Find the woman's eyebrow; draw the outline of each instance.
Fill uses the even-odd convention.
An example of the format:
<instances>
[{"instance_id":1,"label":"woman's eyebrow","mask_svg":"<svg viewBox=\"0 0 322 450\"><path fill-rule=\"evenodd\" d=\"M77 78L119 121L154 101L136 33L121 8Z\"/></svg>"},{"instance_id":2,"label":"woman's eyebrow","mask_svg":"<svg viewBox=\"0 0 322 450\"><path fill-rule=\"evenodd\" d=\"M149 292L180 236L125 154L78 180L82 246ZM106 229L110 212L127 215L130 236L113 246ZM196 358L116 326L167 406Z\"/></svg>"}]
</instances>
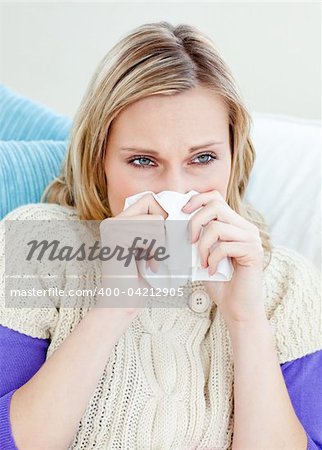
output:
<instances>
[{"instance_id":1,"label":"woman's eyebrow","mask_svg":"<svg viewBox=\"0 0 322 450\"><path fill-rule=\"evenodd\" d=\"M203 144L197 145L190 147L187 151L190 153L196 150L208 147L210 146L224 144L224 142L223 141L219 141L217 142L213 141ZM140 148L136 147L121 147L120 150L125 151L130 151L147 152L158 155L160 153L155 150L149 149L145 149L141 147Z\"/></svg>"}]
</instances>

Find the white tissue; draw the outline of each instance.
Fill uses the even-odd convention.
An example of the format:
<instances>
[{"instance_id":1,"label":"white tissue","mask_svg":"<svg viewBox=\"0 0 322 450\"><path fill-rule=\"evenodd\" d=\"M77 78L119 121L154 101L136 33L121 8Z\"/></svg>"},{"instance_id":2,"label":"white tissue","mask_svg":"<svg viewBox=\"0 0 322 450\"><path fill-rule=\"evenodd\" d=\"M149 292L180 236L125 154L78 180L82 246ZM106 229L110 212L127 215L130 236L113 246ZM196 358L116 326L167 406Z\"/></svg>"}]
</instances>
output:
<instances>
[{"instance_id":1,"label":"white tissue","mask_svg":"<svg viewBox=\"0 0 322 450\"><path fill-rule=\"evenodd\" d=\"M144 191L126 198L123 210L127 209L131 205L141 198L144 194L151 193L155 199L168 214L168 216L165 220L166 240L166 247L171 254L171 249L178 249L180 239L187 239L188 234L178 236L174 233L172 226L171 233L167 232L167 221L172 220L186 220L188 225L189 218L194 215L201 207L189 214L183 212L181 209L193 195L198 194L197 191L192 190L185 194L168 190L156 194L152 191ZM210 276L207 269L201 266L198 248L198 242L192 244L192 257L191 266L192 270L191 279L192 282L199 280L220 281L230 281L232 277L234 269L230 257L223 258L218 264L216 273ZM175 288L184 284L190 278L181 275L175 278L172 276L175 274L176 268L167 263L160 264L158 273L155 273L145 266L145 260L139 260L137 265L142 276L147 279L149 283L155 287L165 287L165 282L160 283L160 277L164 277L168 283ZM218 243L215 243L213 247Z\"/></svg>"}]
</instances>

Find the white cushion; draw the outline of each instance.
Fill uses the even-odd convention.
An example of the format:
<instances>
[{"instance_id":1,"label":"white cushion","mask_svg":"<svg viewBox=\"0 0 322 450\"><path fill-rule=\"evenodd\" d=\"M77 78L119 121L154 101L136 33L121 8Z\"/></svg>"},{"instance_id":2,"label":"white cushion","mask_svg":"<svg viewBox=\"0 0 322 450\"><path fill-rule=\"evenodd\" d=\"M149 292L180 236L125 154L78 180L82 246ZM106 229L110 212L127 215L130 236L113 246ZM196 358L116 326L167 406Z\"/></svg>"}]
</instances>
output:
<instances>
[{"instance_id":1,"label":"white cushion","mask_svg":"<svg viewBox=\"0 0 322 450\"><path fill-rule=\"evenodd\" d=\"M251 136L257 155L244 198L251 203L265 218L274 245L284 245L297 251L307 257L321 270L321 121L304 119L290 116L252 112L253 123Z\"/></svg>"}]
</instances>

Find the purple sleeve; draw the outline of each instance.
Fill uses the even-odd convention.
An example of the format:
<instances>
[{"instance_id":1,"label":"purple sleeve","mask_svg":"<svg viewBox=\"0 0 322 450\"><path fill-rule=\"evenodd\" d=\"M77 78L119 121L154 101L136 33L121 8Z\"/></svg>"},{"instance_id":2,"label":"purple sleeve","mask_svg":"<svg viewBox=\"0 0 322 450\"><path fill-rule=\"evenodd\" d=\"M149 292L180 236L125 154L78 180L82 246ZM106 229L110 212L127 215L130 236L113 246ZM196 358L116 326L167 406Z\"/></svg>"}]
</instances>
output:
<instances>
[{"instance_id":1,"label":"purple sleeve","mask_svg":"<svg viewBox=\"0 0 322 450\"><path fill-rule=\"evenodd\" d=\"M322 349L313 353L289 362L280 365L293 407L301 423L307 434L308 443L307 450L322 450Z\"/></svg>"},{"instance_id":2,"label":"purple sleeve","mask_svg":"<svg viewBox=\"0 0 322 450\"><path fill-rule=\"evenodd\" d=\"M0 325L0 421L0 449L5 450L18 450L13 437L10 422L10 404L12 395L17 389L28 381L39 369L46 359L47 349L50 343L50 339L41 339L32 337Z\"/></svg>"},{"instance_id":3,"label":"purple sleeve","mask_svg":"<svg viewBox=\"0 0 322 450\"><path fill-rule=\"evenodd\" d=\"M0 371L1 375L0 382L0 448L6 450L18 450L16 446L12 435L9 417L11 397L16 390L30 379L39 369L46 359L46 355L50 340L34 338L10 329L0 325ZM295 412L307 433L308 443L307 450L322 450L322 350L292 361L280 365Z\"/></svg>"}]
</instances>

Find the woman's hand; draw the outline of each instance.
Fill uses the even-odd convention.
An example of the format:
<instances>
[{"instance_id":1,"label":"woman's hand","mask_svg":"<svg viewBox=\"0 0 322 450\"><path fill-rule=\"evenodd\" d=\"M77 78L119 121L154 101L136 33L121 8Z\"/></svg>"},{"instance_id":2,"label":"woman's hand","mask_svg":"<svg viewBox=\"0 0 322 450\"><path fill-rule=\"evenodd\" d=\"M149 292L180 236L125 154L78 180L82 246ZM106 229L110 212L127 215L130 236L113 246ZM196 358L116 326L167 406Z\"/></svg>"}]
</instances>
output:
<instances>
[{"instance_id":1,"label":"woman's hand","mask_svg":"<svg viewBox=\"0 0 322 450\"><path fill-rule=\"evenodd\" d=\"M103 220L100 224L101 247L108 247L114 251L117 247L124 252L122 259L116 255L111 258L102 261L102 288L107 289L113 293L115 288L118 295L102 296L95 306L113 307L113 313L134 317L139 311L139 307L145 307L147 296L143 296L143 288L152 288L141 275L137 266L137 261L134 255L126 261L125 256L129 254L130 247L141 251L141 256L144 256L152 241L156 240L153 246L152 253L160 246L165 247L165 239L164 220L168 215L149 192L118 215ZM146 263L155 273L159 263L150 255Z\"/></svg>"},{"instance_id":2,"label":"woman's hand","mask_svg":"<svg viewBox=\"0 0 322 450\"><path fill-rule=\"evenodd\" d=\"M189 229L193 244L198 241L198 247L200 254L200 260L203 267L207 267L210 274L216 273L219 260L230 256L234 269L233 277L229 282L209 281L203 282L207 292L219 308L225 319L228 323L242 322L265 316L263 297L263 261L264 253L258 228L235 212L226 202L218 191L214 190L192 196L190 200L182 210L190 214L195 210L201 207L189 220ZM216 248L211 249L214 243Z\"/></svg>"}]
</instances>

